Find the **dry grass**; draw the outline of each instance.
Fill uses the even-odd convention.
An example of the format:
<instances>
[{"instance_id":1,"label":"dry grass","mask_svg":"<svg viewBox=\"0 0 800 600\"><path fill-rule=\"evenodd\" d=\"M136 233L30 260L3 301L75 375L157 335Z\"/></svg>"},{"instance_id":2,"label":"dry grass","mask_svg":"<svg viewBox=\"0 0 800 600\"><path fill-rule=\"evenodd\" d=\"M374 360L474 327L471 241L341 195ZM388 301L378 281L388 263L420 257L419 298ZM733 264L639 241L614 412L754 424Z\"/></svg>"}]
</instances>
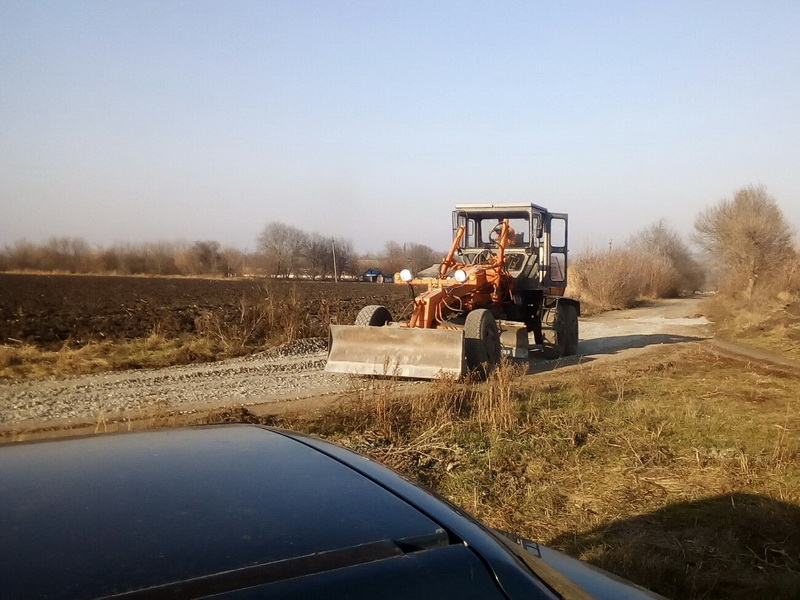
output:
<instances>
[{"instance_id":1,"label":"dry grass","mask_svg":"<svg viewBox=\"0 0 800 600\"><path fill-rule=\"evenodd\" d=\"M525 378L506 365L487 384L438 382L416 396L391 381L376 380L349 403L314 419L282 419L281 425L321 435L377 459L434 488L492 526L538 539L672 597L706 598L792 597L800 585L800 426L800 379L773 374L713 356L696 347L654 352L633 364L615 363Z\"/></svg>"},{"instance_id":2,"label":"dry grass","mask_svg":"<svg viewBox=\"0 0 800 600\"><path fill-rule=\"evenodd\" d=\"M123 342L101 341L74 348L68 340L58 351L44 350L28 344L0 345L0 379L41 379L49 377L87 374L126 369L152 368L211 361L243 355L303 338L327 335L325 325L334 315L333 306L323 302L316 320L312 322L297 290L293 288L285 295L284 289L276 290L265 284L263 296L257 300L242 297L236 318L231 319L219 311L207 310L195 321L195 333L171 337L161 332L170 328L156 323L148 337Z\"/></svg>"},{"instance_id":3,"label":"dry grass","mask_svg":"<svg viewBox=\"0 0 800 600\"><path fill-rule=\"evenodd\" d=\"M800 378L709 354L701 346L662 348L629 361L595 363L525 378L510 364L495 372L488 383L441 381L422 386L407 386L390 379L358 379L346 402L313 416L258 417L243 408L212 412L201 421L261 422L319 435L374 458L431 487L492 526L539 540L673 598L795 598L800 578ZM177 414L164 414L139 427L177 426ZM108 423L98 414L97 431L125 425Z\"/></svg>"},{"instance_id":4,"label":"dry grass","mask_svg":"<svg viewBox=\"0 0 800 600\"><path fill-rule=\"evenodd\" d=\"M235 319L226 318L222 314L212 311L206 311L196 321L197 334L220 347L227 356L235 356L249 353L255 348L261 348L267 343L278 344L316 335L320 337L324 332L314 327L298 295L296 288L292 288L286 296L274 292L266 284L263 298L256 300L243 297L240 302L238 313ZM329 315L323 315L323 322L329 321Z\"/></svg>"},{"instance_id":5,"label":"dry grass","mask_svg":"<svg viewBox=\"0 0 800 600\"><path fill-rule=\"evenodd\" d=\"M573 261L569 274L568 288L571 295L581 300L591 312L627 308L635 305L643 290L644 282L639 257L631 252L610 250L605 252L595 251L587 251Z\"/></svg>"},{"instance_id":6,"label":"dry grass","mask_svg":"<svg viewBox=\"0 0 800 600\"><path fill-rule=\"evenodd\" d=\"M164 366L214 361L223 354L223 350L211 344L207 339L186 335L176 339L168 339L155 333L147 338L125 342L96 342L75 349L66 344L58 351L42 350L30 345L0 346L0 379L39 379L96 373L126 369L159 368Z\"/></svg>"},{"instance_id":7,"label":"dry grass","mask_svg":"<svg viewBox=\"0 0 800 600\"><path fill-rule=\"evenodd\" d=\"M700 274L694 273L691 277L678 271L668 257L663 255L626 250L610 250L604 251L588 250L573 261L568 276L568 287L570 295L581 300L584 306L582 310L582 314L590 314L603 311L633 307L642 301L668 297L677 297L683 291L694 292L693 283L698 280Z\"/></svg>"},{"instance_id":8,"label":"dry grass","mask_svg":"<svg viewBox=\"0 0 800 600\"><path fill-rule=\"evenodd\" d=\"M757 284L748 290L740 280L734 277L719 282L721 291L704 302L703 310L714 324L716 336L800 360L800 254L795 249L791 257L756 279Z\"/></svg>"},{"instance_id":9,"label":"dry grass","mask_svg":"<svg viewBox=\"0 0 800 600\"><path fill-rule=\"evenodd\" d=\"M749 300L719 294L704 301L704 311L715 324L715 335L757 348L800 360L800 294L783 291L775 294L759 294Z\"/></svg>"},{"instance_id":10,"label":"dry grass","mask_svg":"<svg viewBox=\"0 0 800 600\"><path fill-rule=\"evenodd\" d=\"M609 310L629 308L644 300L677 296L681 288L681 276L666 257L623 250L610 250L606 251L587 251L573 261L569 276L568 288L571 295L581 300L585 307L584 315Z\"/></svg>"}]
</instances>

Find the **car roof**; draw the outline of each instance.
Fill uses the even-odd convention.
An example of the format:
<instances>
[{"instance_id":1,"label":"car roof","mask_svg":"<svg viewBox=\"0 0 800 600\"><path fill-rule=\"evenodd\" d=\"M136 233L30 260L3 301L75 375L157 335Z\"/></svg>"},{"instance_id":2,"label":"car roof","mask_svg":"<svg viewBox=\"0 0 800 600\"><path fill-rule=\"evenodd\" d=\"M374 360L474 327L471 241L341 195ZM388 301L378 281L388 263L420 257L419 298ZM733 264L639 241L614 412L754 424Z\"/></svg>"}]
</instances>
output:
<instances>
[{"instance_id":1,"label":"car roof","mask_svg":"<svg viewBox=\"0 0 800 600\"><path fill-rule=\"evenodd\" d=\"M408 569L427 572L428 589L459 590L436 572L460 571L470 583L460 594L488 597L500 594L490 574L476 555L430 518L381 485L329 455L280 432L249 426L216 427L91 437L50 442L9 445L0 448L0 576L6 597L90 598L130 593L135 597L159 597L175 591L176 582L191 593L178 597L199 597L218 592L242 598L270 582L270 596L297 595L297 585L335 586L336 580L351 594L354 589L348 578L367 571L373 575L352 580L368 586L409 579Z\"/></svg>"}]
</instances>

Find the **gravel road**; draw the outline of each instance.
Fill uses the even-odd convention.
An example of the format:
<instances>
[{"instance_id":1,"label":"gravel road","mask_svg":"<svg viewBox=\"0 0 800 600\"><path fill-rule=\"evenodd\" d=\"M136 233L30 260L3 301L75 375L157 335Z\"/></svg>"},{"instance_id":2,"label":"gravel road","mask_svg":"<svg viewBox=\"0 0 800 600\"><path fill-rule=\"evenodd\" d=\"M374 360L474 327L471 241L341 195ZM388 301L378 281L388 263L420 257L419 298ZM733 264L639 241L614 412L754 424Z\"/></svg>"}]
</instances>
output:
<instances>
[{"instance_id":1,"label":"gravel road","mask_svg":"<svg viewBox=\"0 0 800 600\"><path fill-rule=\"evenodd\" d=\"M78 422L107 418L135 419L160 410L196 409L280 402L346 390L349 383L348 378L324 373L326 341L320 337L288 344L270 351L244 357L213 363L82 376L60 379L0 384L0 424L38 422L56 419Z\"/></svg>"},{"instance_id":2,"label":"gravel road","mask_svg":"<svg viewBox=\"0 0 800 600\"><path fill-rule=\"evenodd\" d=\"M209 410L222 407L259 406L285 407L301 400L315 399L316 404L324 404L326 399L352 390L360 383L350 376L323 373L326 341L317 338L297 342L264 353L215 363L84 376L55 380L0 384L0 427L6 430L25 429L56 421L65 428L80 424L109 420L136 420L158 412ZM585 360L603 360L626 357L649 346L703 340L706 320L698 314L698 299L664 300L645 307L624 311L616 311L581 320L581 338L578 357L560 361L531 361L531 373Z\"/></svg>"}]
</instances>

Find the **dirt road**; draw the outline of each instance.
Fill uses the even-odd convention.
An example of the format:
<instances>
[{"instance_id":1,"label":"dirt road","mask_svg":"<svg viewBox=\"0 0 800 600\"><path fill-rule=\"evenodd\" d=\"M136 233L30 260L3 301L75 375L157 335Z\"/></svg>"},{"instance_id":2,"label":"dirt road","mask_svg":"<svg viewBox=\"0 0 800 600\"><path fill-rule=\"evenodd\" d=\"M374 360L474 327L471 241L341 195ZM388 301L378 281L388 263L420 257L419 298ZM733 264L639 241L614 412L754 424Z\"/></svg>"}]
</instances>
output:
<instances>
[{"instance_id":1,"label":"dirt road","mask_svg":"<svg viewBox=\"0 0 800 600\"><path fill-rule=\"evenodd\" d=\"M710 337L709 322L700 312L700 298L662 299L634 309L609 312L580 320L580 341L577 355L556 361L531 361L530 373L535 373L580 363L628 358L645 349L653 346L701 341Z\"/></svg>"},{"instance_id":2,"label":"dirt road","mask_svg":"<svg viewBox=\"0 0 800 600\"><path fill-rule=\"evenodd\" d=\"M323 339L306 340L266 353L215 363L152 370L130 371L35 382L0 383L0 436L22 431L46 428L71 428L82 425L137 420L159 413L207 411L222 407L255 406L262 412L280 412L284 410L320 407L339 395L352 393L364 381L347 376L324 373L325 347ZM581 320L579 356L557 361L542 361L534 357L530 362L532 373L589 361L624 358L653 345L699 341L706 337L706 319L699 315L698 299L663 300L637 309L612 312ZM412 382L407 385L427 385L423 382Z\"/></svg>"}]
</instances>

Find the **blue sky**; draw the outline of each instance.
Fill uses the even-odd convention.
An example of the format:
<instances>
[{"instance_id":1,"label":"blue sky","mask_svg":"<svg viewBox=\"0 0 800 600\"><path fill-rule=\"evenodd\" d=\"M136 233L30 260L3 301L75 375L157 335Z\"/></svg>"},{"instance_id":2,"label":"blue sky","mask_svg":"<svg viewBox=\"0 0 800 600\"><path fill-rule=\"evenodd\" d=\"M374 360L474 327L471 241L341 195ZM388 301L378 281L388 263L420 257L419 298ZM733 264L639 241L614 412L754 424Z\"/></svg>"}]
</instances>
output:
<instances>
[{"instance_id":1,"label":"blue sky","mask_svg":"<svg viewBox=\"0 0 800 600\"><path fill-rule=\"evenodd\" d=\"M23 237L38 242L52 235L82 236L91 242L210 239L252 250L258 233L270 220L353 239L358 251L378 251L387 239L421 242L440 249L449 244L451 207L458 202L532 202L570 214L572 248L621 243L632 233L662 218L687 235L698 211L747 184L764 184L798 231L800 223L800 2L345 2L341 1L185 2L0 1L0 245Z\"/></svg>"}]
</instances>

